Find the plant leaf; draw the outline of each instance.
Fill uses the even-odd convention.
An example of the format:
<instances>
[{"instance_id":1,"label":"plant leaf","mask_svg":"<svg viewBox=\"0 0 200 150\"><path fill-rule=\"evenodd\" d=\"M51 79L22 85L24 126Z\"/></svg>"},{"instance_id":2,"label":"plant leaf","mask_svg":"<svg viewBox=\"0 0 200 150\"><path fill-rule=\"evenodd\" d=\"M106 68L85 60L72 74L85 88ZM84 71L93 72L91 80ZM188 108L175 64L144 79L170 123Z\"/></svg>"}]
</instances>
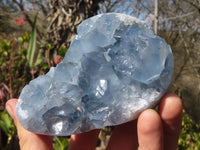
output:
<instances>
[{"instance_id":1,"label":"plant leaf","mask_svg":"<svg viewBox=\"0 0 200 150\"><path fill-rule=\"evenodd\" d=\"M42 57L41 59L42 55L42 49L39 49L39 51L36 59L34 64L35 66L39 65L42 61Z\"/></svg>"},{"instance_id":2,"label":"plant leaf","mask_svg":"<svg viewBox=\"0 0 200 150\"><path fill-rule=\"evenodd\" d=\"M32 68L34 65L34 57L36 49L36 42L37 32L36 23L38 14L38 12L35 16L32 30L30 38L28 47L27 52L27 59L30 67Z\"/></svg>"},{"instance_id":3,"label":"plant leaf","mask_svg":"<svg viewBox=\"0 0 200 150\"><path fill-rule=\"evenodd\" d=\"M7 127L7 128L11 128L12 124L12 122L8 114L6 113L4 113L2 117L2 121L4 121Z\"/></svg>"},{"instance_id":4,"label":"plant leaf","mask_svg":"<svg viewBox=\"0 0 200 150\"><path fill-rule=\"evenodd\" d=\"M7 136L8 134L8 129L5 123L5 121L4 123L1 119L0 121L0 128L4 131Z\"/></svg>"}]
</instances>

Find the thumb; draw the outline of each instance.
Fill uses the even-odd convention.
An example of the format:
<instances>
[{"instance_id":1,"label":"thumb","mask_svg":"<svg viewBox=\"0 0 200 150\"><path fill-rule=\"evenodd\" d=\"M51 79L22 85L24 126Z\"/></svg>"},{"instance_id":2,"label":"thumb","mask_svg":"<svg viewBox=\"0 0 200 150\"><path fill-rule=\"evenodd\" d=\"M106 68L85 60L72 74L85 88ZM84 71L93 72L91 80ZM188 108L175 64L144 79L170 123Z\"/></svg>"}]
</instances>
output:
<instances>
[{"instance_id":1,"label":"thumb","mask_svg":"<svg viewBox=\"0 0 200 150\"><path fill-rule=\"evenodd\" d=\"M39 135L28 131L22 127L17 117L16 113L16 109L17 99L10 99L12 100L8 100L6 104L6 109L10 115L13 119L17 129L20 145L20 149L23 150L31 149L48 150L53 150L51 137L43 135Z\"/></svg>"}]
</instances>

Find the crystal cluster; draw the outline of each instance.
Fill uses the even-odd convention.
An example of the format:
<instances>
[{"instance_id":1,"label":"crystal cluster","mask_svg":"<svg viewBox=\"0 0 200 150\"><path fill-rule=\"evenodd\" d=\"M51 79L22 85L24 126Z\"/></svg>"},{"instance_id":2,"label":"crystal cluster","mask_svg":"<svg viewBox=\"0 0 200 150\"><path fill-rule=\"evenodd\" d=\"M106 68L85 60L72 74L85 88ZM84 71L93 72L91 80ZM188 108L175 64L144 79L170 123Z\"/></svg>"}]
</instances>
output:
<instances>
[{"instance_id":1,"label":"crystal cluster","mask_svg":"<svg viewBox=\"0 0 200 150\"><path fill-rule=\"evenodd\" d=\"M57 135L64 136L88 131L94 129L121 124L137 118L140 112L148 108L155 106L166 91L171 81L173 72L173 56L170 47L163 39L158 36L154 35L149 26L144 22L136 18L127 15L115 13L108 13L95 16L84 21L78 27L78 33L75 37L63 61L55 67L52 67L48 73L33 80L27 85L23 89L20 95L17 105L17 114L20 122L24 128L36 133L50 135Z\"/></svg>"}]
</instances>

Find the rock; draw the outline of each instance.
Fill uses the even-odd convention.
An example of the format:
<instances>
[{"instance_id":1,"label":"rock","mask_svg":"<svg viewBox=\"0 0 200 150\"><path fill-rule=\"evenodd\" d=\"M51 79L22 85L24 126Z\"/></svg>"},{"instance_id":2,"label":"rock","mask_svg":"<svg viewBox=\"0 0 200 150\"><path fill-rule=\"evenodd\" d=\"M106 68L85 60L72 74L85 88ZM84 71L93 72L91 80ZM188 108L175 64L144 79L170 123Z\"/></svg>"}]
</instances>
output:
<instances>
[{"instance_id":1,"label":"rock","mask_svg":"<svg viewBox=\"0 0 200 150\"><path fill-rule=\"evenodd\" d=\"M78 33L75 37L63 61L56 66L58 67L52 67L48 73L33 80L29 84L25 86L20 95L17 105L17 114L20 122L24 128L33 132L41 134L65 136L79 133L106 126L111 126L121 124L137 118L140 112L148 108L154 107L159 101L166 91L171 81L173 72L173 56L169 45L161 38L153 34L149 26L144 22L128 15L112 13L95 16L84 21L78 26Z\"/></svg>"}]
</instances>

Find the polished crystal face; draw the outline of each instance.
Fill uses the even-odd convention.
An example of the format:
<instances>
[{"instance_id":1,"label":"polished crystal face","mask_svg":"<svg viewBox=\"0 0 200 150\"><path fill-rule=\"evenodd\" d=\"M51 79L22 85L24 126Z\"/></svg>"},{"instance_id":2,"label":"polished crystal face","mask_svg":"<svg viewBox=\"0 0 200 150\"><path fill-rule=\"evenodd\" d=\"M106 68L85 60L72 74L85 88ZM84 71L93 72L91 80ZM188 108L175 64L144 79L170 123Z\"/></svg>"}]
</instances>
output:
<instances>
[{"instance_id":1,"label":"polished crystal face","mask_svg":"<svg viewBox=\"0 0 200 150\"><path fill-rule=\"evenodd\" d=\"M128 15L113 13L98 15L88 19L81 23L78 28L78 33L75 37L63 61L55 67L52 67L48 73L33 80L29 84L25 86L20 95L17 105L17 114L20 122L24 128L36 133L50 135L60 135L64 136L88 131L94 129L109 126L121 124L137 118L140 112L148 108L155 106L166 91L171 81L173 72L173 56L170 47L163 39L158 36L154 35L149 26L144 22Z\"/></svg>"}]
</instances>

